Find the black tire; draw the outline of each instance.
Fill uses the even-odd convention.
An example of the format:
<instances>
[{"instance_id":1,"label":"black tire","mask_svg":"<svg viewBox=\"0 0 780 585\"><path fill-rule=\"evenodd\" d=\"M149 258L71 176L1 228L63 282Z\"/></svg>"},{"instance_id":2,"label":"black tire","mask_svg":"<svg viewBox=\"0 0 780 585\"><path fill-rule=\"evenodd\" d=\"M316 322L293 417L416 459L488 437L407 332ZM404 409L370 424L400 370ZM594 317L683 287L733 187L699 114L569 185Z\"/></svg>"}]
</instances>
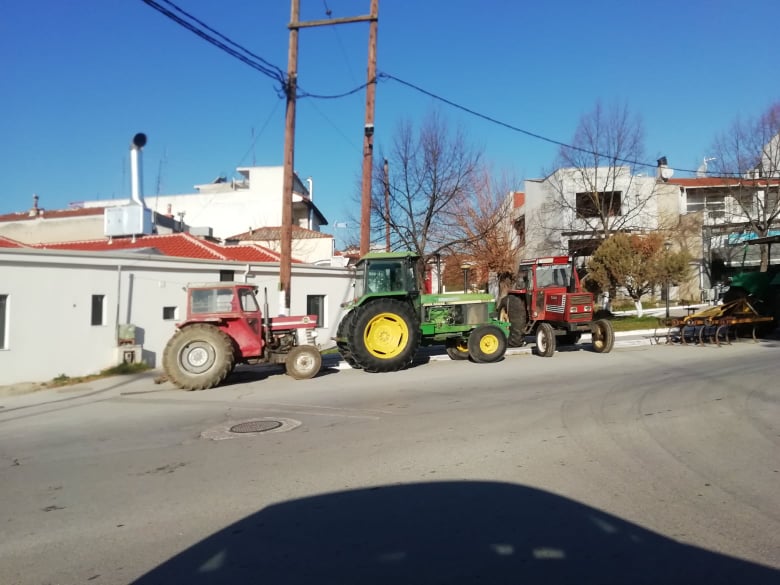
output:
<instances>
[{"instance_id":1,"label":"black tire","mask_svg":"<svg viewBox=\"0 0 780 585\"><path fill-rule=\"evenodd\" d=\"M480 325L469 334L468 341L468 351L469 355L474 362L481 363L492 363L501 359L505 354L507 347L507 339L502 329L493 325Z\"/></svg>"},{"instance_id":2,"label":"black tire","mask_svg":"<svg viewBox=\"0 0 780 585\"><path fill-rule=\"evenodd\" d=\"M500 300L498 307L500 320L510 322L508 341L509 347L522 347L525 343L525 331L527 324L527 314L525 302L521 297L514 295L509 295Z\"/></svg>"},{"instance_id":3,"label":"black tire","mask_svg":"<svg viewBox=\"0 0 780 585\"><path fill-rule=\"evenodd\" d=\"M611 322L605 319L601 319L594 321L591 325L593 350L597 353L608 353L613 349L614 343L614 331Z\"/></svg>"},{"instance_id":4,"label":"black tire","mask_svg":"<svg viewBox=\"0 0 780 585\"><path fill-rule=\"evenodd\" d=\"M230 337L213 325L199 323L190 325L178 330L166 345L163 354L163 367L170 381L180 388L188 391L212 388L222 383L232 370L235 364L235 355Z\"/></svg>"},{"instance_id":5,"label":"black tire","mask_svg":"<svg viewBox=\"0 0 780 585\"><path fill-rule=\"evenodd\" d=\"M466 339L461 338L457 338L452 340L447 340L446 351L449 357L453 360L467 360L469 357L468 343Z\"/></svg>"},{"instance_id":6,"label":"black tire","mask_svg":"<svg viewBox=\"0 0 780 585\"><path fill-rule=\"evenodd\" d=\"M575 345L580 341L581 337L581 332L571 332L557 337L557 346L571 345Z\"/></svg>"},{"instance_id":7,"label":"black tire","mask_svg":"<svg viewBox=\"0 0 780 585\"><path fill-rule=\"evenodd\" d=\"M379 298L357 308L352 329L347 333L349 338L348 349L359 366L368 372L390 372L402 369L410 365L420 344L420 323L410 303L396 299Z\"/></svg>"},{"instance_id":8,"label":"black tire","mask_svg":"<svg viewBox=\"0 0 780 585\"><path fill-rule=\"evenodd\" d=\"M537 328L536 335L536 354L542 357L551 357L554 355L556 348L556 337L553 327L548 323L540 323Z\"/></svg>"},{"instance_id":9,"label":"black tire","mask_svg":"<svg viewBox=\"0 0 780 585\"><path fill-rule=\"evenodd\" d=\"M349 339L354 326L354 322L357 312L357 308L352 308L342 319L337 329L337 348L341 356L350 367L354 369L361 369L361 367L355 359L353 355L348 341L340 341L345 338Z\"/></svg>"},{"instance_id":10,"label":"black tire","mask_svg":"<svg viewBox=\"0 0 780 585\"><path fill-rule=\"evenodd\" d=\"M313 377L320 371L322 362L321 354L316 347L309 345L301 345L293 348L286 357L285 362L286 373L296 380L308 379Z\"/></svg>"}]
</instances>

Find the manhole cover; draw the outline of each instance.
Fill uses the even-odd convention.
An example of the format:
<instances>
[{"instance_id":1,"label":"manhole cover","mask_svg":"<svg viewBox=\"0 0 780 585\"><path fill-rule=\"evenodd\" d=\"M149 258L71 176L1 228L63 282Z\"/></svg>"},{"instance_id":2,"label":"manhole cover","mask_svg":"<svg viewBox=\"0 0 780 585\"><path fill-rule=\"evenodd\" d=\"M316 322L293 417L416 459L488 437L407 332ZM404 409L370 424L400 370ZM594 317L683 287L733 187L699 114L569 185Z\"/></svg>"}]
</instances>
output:
<instances>
[{"instance_id":1,"label":"manhole cover","mask_svg":"<svg viewBox=\"0 0 780 585\"><path fill-rule=\"evenodd\" d=\"M233 433L259 433L277 429L282 426L282 422L274 420L259 420L255 421L249 421L237 424L229 428L229 431Z\"/></svg>"}]
</instances>

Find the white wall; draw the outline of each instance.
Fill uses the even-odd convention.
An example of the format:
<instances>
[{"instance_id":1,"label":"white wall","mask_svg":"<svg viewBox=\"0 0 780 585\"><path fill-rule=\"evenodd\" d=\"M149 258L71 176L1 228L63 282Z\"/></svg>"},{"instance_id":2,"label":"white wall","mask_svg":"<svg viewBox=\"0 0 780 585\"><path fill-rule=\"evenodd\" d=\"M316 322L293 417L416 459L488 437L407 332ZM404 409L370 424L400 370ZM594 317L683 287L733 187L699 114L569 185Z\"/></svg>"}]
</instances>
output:
<instances>
[{"instance_id":1,"label":"white wall","mask_svg":"<svg viewBox=\"0 0 780 585\"><path fill-rule=\"evenodd\" d=\"M234 270L236 280L249 282L259 286L261 306L263 289L267 289L272 314L278 303L278 265L196 260L129 254L92 254L86 252L0 249L0 295L8 295L7 312L7 349L0 350L0 385L27 381L43 382L62 374L73 377L96 373L117 363L116 326L128 322L137 326L137 340L143 344L144 359L154 367L161 367L163 347L175 330L176 320L163 320L163 307L178 307L178 320L183 319L186 310L184 288L188 282L219 281L220 270ZM349 291L350 277L347 269L306 265L292 265L290 314L306 313L306 295L322 294L326 296L325 321L318 330L318 342L321 349L334 346L332 339L341 316L340 304L345 301ZM105 295L105 325L91 326L91 297L96 294Z\"/></svg>"},{"instance_id":2,"label":"white wall","mask_svg":"<svg viewBox=\"0 0 780 585\"><path fill-rule=\"evenodd\" d=\"M184 213L182 220L188 225L194 227L212 227L214 237L227 238L260 227L282 225L283 166L242 168L238 171L248 179L244 182L230 182L202 185L198 193L171 195L146 195L144 199L147 207L162 215L171 214L177 219ZM308 208L299 192L305 189L300 181L296 181L297 188L293 195L293 222L302 227L308 227ZM128 203L130 199L83 201L85 207L120 205ZM319 222L315 222L315 229L319 228Z\"/></svg>"}]
</instances>

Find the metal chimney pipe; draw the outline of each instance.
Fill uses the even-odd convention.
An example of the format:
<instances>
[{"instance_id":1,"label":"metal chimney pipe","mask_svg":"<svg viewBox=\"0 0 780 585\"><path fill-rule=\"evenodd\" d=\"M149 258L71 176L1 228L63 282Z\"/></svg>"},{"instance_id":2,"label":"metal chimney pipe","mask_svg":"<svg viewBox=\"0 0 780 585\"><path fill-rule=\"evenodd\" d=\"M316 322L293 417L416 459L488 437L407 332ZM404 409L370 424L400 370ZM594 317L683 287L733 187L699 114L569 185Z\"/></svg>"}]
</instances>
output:
<instances>
[{"instance_id":1,"label":"metal chimney pipe","mask_svg":"<svg viewBox=\"0 0 780 585\"><path fill-rule=\"evenodd\" d=\"M137 133L133 138L131 146L130 156L131 164L131 199L143 207L145 207L145 203L143 197L142 155L141 151L147 141L146 135L142 133Z\"/></svg>"}]
</instances>

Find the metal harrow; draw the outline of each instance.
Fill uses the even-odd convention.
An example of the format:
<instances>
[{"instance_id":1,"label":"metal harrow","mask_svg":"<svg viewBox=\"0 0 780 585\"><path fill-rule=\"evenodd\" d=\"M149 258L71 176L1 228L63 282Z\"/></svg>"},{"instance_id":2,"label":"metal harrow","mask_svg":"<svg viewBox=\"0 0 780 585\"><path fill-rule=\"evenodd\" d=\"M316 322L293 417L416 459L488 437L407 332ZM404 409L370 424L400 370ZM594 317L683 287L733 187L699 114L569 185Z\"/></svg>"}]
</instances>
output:
<instances>
[{"instance_id":1,"label":"metal harrow","mask_svg":"<svg viewBox=\"0 0 780 585\"><path fill-rule=\"evenodd\" d=\"M661 335L658 330L666 328L665 338L667 344L679 342L684 345L694 344L703 346L708 342L720 346L722 341L730 345L732 337L736 340L750 326L752 339L757 342L756 329L762 324L771 322L775 319L770 316L763 316L753 307L747 298L743 297L727 303L711 307L684 317L659 318L654 335L656 343L660 342Z\"/></svg>"}]
</instances>

